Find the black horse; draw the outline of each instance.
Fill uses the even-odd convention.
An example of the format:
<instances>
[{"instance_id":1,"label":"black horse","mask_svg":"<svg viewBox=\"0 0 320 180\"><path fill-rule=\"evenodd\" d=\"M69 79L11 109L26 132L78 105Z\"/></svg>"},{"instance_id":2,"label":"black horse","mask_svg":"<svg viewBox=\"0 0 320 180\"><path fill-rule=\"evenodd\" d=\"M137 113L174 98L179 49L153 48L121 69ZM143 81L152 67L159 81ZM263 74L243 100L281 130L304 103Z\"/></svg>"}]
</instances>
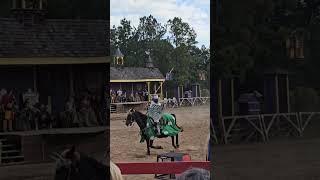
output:
<instances>
[{"instance_id":1,"label":"black horse","mask_svg":"<svg viewBox=\"0 0 320 180\"><path fill-rule=\"evenodd\" d=\"M147 150L147 155L150 155L150 148L158 149L162 149L162 147L160 146L154 146L153 144L153 140L149 139L149 138L144 132L145 128L146 130L147 124L147 115L133 109L130 109L126 119L126 126L133 126L131 125L135 122L137 123L139 127L141 132L143 132L141 135L145 140L146 138ZM172 144L172 145L175 149L179 148L179 140L178 133L175 137L176 137L176 141L174 141L174 137L175 136L171 136ZM168 136L162 134L158 136L156 137L158 138L167 138ZM175 124L181 131L181 132L183 131L182 127L180 127L176 124ZM174 116L175 120L176 118L175 114L171 114Z\"/></svg>"},{"instance_id":2,"label":"black horse","mask_svg":"<svg viewBox=\"0 0 320 180\"><path fill-rule=\"evenodd\" d=\"M52 157L55 161L56 159L56 166L54 180L106 180L110 178L110 172L108 166L94 159L76 151L74 146L70 149L66 150L60 154L58 153L54 153Z\"/></svg>"}]
</instances>

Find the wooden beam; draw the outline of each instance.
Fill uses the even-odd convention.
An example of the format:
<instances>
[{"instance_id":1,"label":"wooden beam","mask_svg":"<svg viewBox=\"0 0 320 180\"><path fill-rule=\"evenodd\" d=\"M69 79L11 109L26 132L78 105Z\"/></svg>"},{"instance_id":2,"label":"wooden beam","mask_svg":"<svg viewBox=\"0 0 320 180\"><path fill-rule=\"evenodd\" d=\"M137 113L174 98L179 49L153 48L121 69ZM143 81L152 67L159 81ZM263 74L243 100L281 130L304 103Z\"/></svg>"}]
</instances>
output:
<instances>
[{"instance_id":1,"label":"wooden beam","mask_svg":"<svg viewBox=\"0 0 320 180\"><path fill-rule=\"evenodd\" d=\"M232 116L236 115L235 114L234 98L234 80L232 77L231 82L231 107L232 105L231 110Z\"/></svg>"},{"instance_id":2,"label":"wooden beam","mask_svg":"<svg viewBox=\"0 0 320 180\"><path fill-rule=\"evenodd\" d=\"M25 0L22 0L22 9L25 9L26 7L26 5Z\"/></svg>"},{"instance_id":3,"label":"wooden beam","mask_svg":"<svg viewBox=\"0 0 320 180\"><path fill-rule=\"evenodd\" d=\"M180 161L176 162L154 162L156 163L150 162L137 162L139 163L134 162L126 163L115 163L120 169L122 174L126 175L141 174L180 174L185 171L191 168L200 168L208 170L210 170L211 166L211 165L210 161Z\"/></svg>"},{"instance_id":4,"label":"wooden beam","mask_svg":"<svg viewBox=\"0 0 320 180\"><path fill-rule=\"evenodd\" d=\"M110 82L113 83L118 83L122 82L126 83L130 82L128 83L135 82L163 82L166 80L164 79L140 79L126 80L112 80L111 78Z\"/></svg>"},{"instance_id":5,"label":"wooden beam","mask_svg":"<svg viewBox=\"0 0 320 180\"><path fill-rule=\"evenodd\" d=\"M286 77L286 81L287 95L287 106L288 108L287 109L289 114L291 112L290 101L290 93L289 78L287 74Z\"/></svg>"},{"instance_id":6,"label":"wooden beam","mask_svg":"<svg viewBox=\"0 0 320 180\"><path fill-rule=\"evenodd\" d=\"M163 82L160 82L160 97L162 101L163 99Z\"/></svg>"},{"instance_id":7,"label":"wooden beam","mask_svg":"<svg viewBox=\"0 0 320 180\"><path fill-rule=\"evenodd\" d=\"M37 70L36 66L33 66L33 90L34 92L38 92L37 89Z\"/></svg>"},{"instance_id":8,"label":"wooden beam","mask_svg":"<svg viewBox=\"0 0 320 180\"><path fill-rule=\"evenodd\" d=\"M69 79L70 87L69 85L70 91L70 96L73 96L74 94L74 82L73 73L73 69L71 65L69 67Z\"/></svg>"},{"instance_id":9,"label":"wooden beam","mask_svg":"<svg viewBox=\"0 0 320 180\"><path fill-rule=\"evenodd\" d=\"M222 86L221 80L218 80L218 100L219 110L218 108L219 112L218 113L221 118L223 114L222 111L223 111L222 104L222 92L221 87L222 89L221 85Z\"/></svg>"},{"instance_id":10,"label":"wooden beam","mask_svg":"<svg viewBox=\"0 0 320 180\"><path fill-rule=\"evenodd\" d=\"M279 95L278 80L278 76L276 73L275 78L275 88L276 102L276 113L279 113L280 109L279 108Z\"/></svg>"},{"instance_id":11,"label":"wooden beam","mask_svg":"<svg viewBox=\"0 0 320 180\"><path fill-rule=\"evenodd\" d=\"M151 101L150 86L150 82L147 82L148 94L148 101Z\"/></svg>"},{"instance_id":12,"label":"wooden beam","mask_svg":"<svg viewBox=\"0 0 320 180\"><path fill-rule=\"evenodd\" d=\"M133 91L134 87L133 89L133 83L131 83L131 92L133 95Z\"/></svg>"},{"instance_id":13,"label":"wooden beam","mask_svg":"<svg viewBox=\"0 0 320 180\"><path fill-rule=\"evenodd\" d=\"M39 3L39 9L42 10L43 8L43 4L42 0L40 0Z\"/></svg>"},{"instance_id":14,"label":"wooden beam","mask_svg":"<svg viewBox=\"0 0 320 180\"><path fill-rule=\"evenodd\" d=\"M12 3L12 7L13 9L17 9L17 5L16 0L13 0Z\"/></svg>"}]
</instances>

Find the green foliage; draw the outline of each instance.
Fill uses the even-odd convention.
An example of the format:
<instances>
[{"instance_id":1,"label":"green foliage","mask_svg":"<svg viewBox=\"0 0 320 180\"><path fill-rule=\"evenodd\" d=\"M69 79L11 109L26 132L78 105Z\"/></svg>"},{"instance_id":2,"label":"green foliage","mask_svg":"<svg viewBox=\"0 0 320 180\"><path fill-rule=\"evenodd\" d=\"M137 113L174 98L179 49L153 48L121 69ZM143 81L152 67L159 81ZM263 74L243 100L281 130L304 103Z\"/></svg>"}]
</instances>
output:
<instances>
[{"instance_id":1,"label":"green foliage","mask_svg":"<svg viewBox=\"0 0 320 180\"><path fill-rule=\"evenodd\" d=\"M146 50L150 50L153 62L160 70L164 75L174 67L174 81L179 84L199 82L198 74L201 70L205 72L208 80L209 74L209 67L210 53L209 49L204 46L200 48L194 46L197 44L195 31L187 23L183 22L181 18L173 18L172 20L168 20L168 24L160 24L152 15L140 17L140 22L137 28L133 27L130 21L122 19L119 26L111 28L111 54L113 54L118 46L125 56L125 66L138 66L143 67L147 58L145 52ZM209 81L202 84L205 86L209 88Z\"/></svg>"},{"instance_id":2,"label":"green foliage","mask_svg":"<svg viewBox=\"0 0 320 180\"><path fill-rule=\"evenodd\" d=\"M183 22L181 18L175 17L175 18L168 20L168 24L170 31L171 35L170 39L172 40L176 47L178 47L182 45L191 46L196 44L198 42L195 40L197 35L193 28L190 27L188 23L184 22Z\"/></svg>"}]
</instances>

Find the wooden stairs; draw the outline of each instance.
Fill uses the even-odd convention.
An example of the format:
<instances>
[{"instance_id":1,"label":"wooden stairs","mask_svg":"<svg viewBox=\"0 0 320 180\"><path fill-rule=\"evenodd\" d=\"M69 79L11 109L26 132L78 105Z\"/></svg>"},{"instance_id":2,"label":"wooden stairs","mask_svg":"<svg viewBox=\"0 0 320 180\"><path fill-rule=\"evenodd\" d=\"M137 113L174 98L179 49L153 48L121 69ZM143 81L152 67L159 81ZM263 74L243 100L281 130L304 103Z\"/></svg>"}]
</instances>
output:
<instances>
[{"instance_id":1,"label":"wooden stairs","mask_svg":"<svg viewBox=\"0 0 320 180\"><path fill-rule=\"evenodd\" d=\"M116 105L112 104L110 106L110 113L116 113L117 112L116 107Z\"/></svg>"},{"instance_id":2,"label":"wooden stairs","mask_svg":"<svg viewBox=\"0 0 320 180\"><path fill-rule=\"evenodd\" d=\"M15 139L10 137L11 136L4 135L2 136L0 136L0 160L1 160L0 164L4 165L5 164L10 164L24 161L24 156L22 155L21 146L19 142Z\"/></svg>"}]
</instances>

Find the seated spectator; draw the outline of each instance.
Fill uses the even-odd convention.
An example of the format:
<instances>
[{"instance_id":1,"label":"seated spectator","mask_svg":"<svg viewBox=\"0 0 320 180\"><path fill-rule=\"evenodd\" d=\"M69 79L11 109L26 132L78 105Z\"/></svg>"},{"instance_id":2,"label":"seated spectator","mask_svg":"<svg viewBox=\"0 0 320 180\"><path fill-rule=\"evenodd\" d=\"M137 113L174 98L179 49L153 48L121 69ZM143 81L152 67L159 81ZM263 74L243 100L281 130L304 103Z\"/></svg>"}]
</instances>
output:
<instances>
[{"instance_id":1,"label":"seated spectator","mask_svg":"<svg viewBox=\"0 0 320 180\"><path fill-rule=\"evenodd\" d=\"M129 98L128 101L131 102L135 102L136 101L135 97L133 93L131 93Z\"/></svg>"},{"instance_id":2,"label":"seated spectator","mask_svg":"<svg viewBox=\"0 0 320 180\"><path fill-rule=\"evenodd\" d=\"M196 168L192 168L184 172L179 176L175 179L178 180L210 180L210 172L204 169Z\"/></svg>"},{"instance_id":3,"label":"seated spectator","mask_svg":"<svg viewBox=\"0 0 320 180\"><path fill-rule=\"evenodd\" d=\"M140 102L141 100L140 96L137 92L135 95L135 100L136 102Z\"/></svg>"},{"instance_id":4,"label":"seated spectator","mask_svg":"<svg viewBox=\"0 0 320 180\"><path fill-rule=\"evenodd\" d=\"M118 166L111 161L110 162L110 170L111 180L123 180L123 178L121 172L121 171Z\"/></svg>"}]
</instances>

